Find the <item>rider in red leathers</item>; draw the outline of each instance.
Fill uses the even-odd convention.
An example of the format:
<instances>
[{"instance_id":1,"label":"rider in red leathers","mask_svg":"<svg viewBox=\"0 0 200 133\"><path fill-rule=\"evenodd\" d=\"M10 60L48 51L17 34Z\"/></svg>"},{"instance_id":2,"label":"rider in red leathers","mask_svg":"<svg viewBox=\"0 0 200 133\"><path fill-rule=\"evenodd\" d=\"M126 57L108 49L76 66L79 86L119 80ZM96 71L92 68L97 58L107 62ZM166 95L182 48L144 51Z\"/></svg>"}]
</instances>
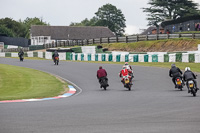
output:
<instances>
[{"instance_id":1,"label":"rider in red leathers","mask_svg":"<svg viewBox=\"0 0 200 133\"><path fill-rule=\"evenodd\" d=\"M124 77L127 76L128 76L130 82L133 82L131 80L131 76L128 74L132 72L131 70L126 68L126 66L123 66L123 69L120 71L119 76L120 77L122 77L121 81L124 85L125 84L124 81Z\"/></svg>"}]
</instances>

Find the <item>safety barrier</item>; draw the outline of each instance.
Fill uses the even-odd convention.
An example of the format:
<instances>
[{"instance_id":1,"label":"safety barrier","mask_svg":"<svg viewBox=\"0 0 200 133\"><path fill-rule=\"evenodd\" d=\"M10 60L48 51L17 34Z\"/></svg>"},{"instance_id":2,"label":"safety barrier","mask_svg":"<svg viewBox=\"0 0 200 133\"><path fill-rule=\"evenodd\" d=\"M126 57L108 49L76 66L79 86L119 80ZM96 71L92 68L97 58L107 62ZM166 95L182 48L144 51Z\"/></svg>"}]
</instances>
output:
<instances>
[{"instance_id":1,"label":"safety barrier","mask_svg":"<svg viewBox=\"0 0 200 133\"><path fill-rule=\"evenodd\" d=\"M59 52L59 54L60 60L64 60L83 61L99 61L118 62L182 62L189 63L187 62L196 63L200 63L200 53L182 53L164 54L161 53L157 54L121 54L113 53L115 54L101 53L96 54L84 53L75 53ZM27 57L36 57L48 59L52 59L53 52L25 52L24 56ZM18 57L18 53L8 53L0 52L0 57Z\"/></svg>"}]
</instances>

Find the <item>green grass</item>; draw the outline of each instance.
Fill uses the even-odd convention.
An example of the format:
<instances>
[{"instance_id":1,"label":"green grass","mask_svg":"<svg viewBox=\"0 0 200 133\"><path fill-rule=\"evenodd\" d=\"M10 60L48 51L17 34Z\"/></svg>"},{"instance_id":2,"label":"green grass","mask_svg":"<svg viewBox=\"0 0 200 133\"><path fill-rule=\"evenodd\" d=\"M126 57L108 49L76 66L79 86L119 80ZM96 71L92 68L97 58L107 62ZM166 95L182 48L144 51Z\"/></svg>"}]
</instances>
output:
<instances>
[{"instance_id":1,"label":"green grass","mask_svg":"<svg viewBox=\"0 0 200 133\"><path fill-rule=\"evenodd\" d=\"M65 91L67 84L62 82L55 77L51 75L37 70L15 66L0 64L0 100L9 100L24 99L37 98L41 98L57 96L62 93L63 93L68 90L66 89Z\"/></svg>"}]
</instances>

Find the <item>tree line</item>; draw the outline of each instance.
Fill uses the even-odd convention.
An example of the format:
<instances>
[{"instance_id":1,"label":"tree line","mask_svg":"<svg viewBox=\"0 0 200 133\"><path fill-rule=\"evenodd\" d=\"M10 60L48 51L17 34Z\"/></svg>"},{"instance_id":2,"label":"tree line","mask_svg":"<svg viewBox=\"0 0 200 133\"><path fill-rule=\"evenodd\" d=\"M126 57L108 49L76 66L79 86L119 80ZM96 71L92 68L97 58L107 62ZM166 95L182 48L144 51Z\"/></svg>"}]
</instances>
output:
<instances>
[{"instance_id":1,"label":"tree line","mask_svg":"<svg viewBox=\"0 0 200 133\"><path fill-rule=\"evenodd\" d=\"M50 25L42 20L43 19L38 18L34 17L36 18L28 18L28 17L23 21L19 20L19 21L14 20L11 18L6 18L0 19L0 34L9 36L10 37L19 37L28 38L26 39L30 38L30 31L31 25Z\"/></svg>"}]
</instances>

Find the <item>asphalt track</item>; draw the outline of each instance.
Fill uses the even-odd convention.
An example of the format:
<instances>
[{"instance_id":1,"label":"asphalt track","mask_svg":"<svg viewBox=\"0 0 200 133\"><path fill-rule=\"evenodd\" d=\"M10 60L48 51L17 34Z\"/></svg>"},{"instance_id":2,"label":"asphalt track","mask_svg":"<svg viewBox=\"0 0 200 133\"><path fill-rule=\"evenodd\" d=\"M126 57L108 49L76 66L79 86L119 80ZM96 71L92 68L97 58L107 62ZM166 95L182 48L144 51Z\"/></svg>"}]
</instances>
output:
<instances>
[{"instance_id":1,"label":"asphalt track","mask_svg":"<svg viewBox=\"0 0 200 133\"><path fill-rule=\"evenodd\" d=\"M121 85L118 75L122 65L108 64L103 64L79 62L73 62L61 61L59 66L54 66L50 60L26 60L21 63L18 59L4 58L0 58L0 63L32 68L58 75L73 82L82 89L82 91L78 90L77 95L66 98L45 101L35 102L9 103L0 103L0 133L200 133L200 95L198 91L197 97L192 97L192 95L187 93L186 88L184 88L184 91L179 91L175 89L168 75L168 69L160 68L134 66L134 72L135 78L133 85L132 91L128 91ZM100 64L107 70L110 86L107 91L100 89L96 77L96 72ZM198 78L198 85L200 82Z\"/></svg>"}]
</instances>

